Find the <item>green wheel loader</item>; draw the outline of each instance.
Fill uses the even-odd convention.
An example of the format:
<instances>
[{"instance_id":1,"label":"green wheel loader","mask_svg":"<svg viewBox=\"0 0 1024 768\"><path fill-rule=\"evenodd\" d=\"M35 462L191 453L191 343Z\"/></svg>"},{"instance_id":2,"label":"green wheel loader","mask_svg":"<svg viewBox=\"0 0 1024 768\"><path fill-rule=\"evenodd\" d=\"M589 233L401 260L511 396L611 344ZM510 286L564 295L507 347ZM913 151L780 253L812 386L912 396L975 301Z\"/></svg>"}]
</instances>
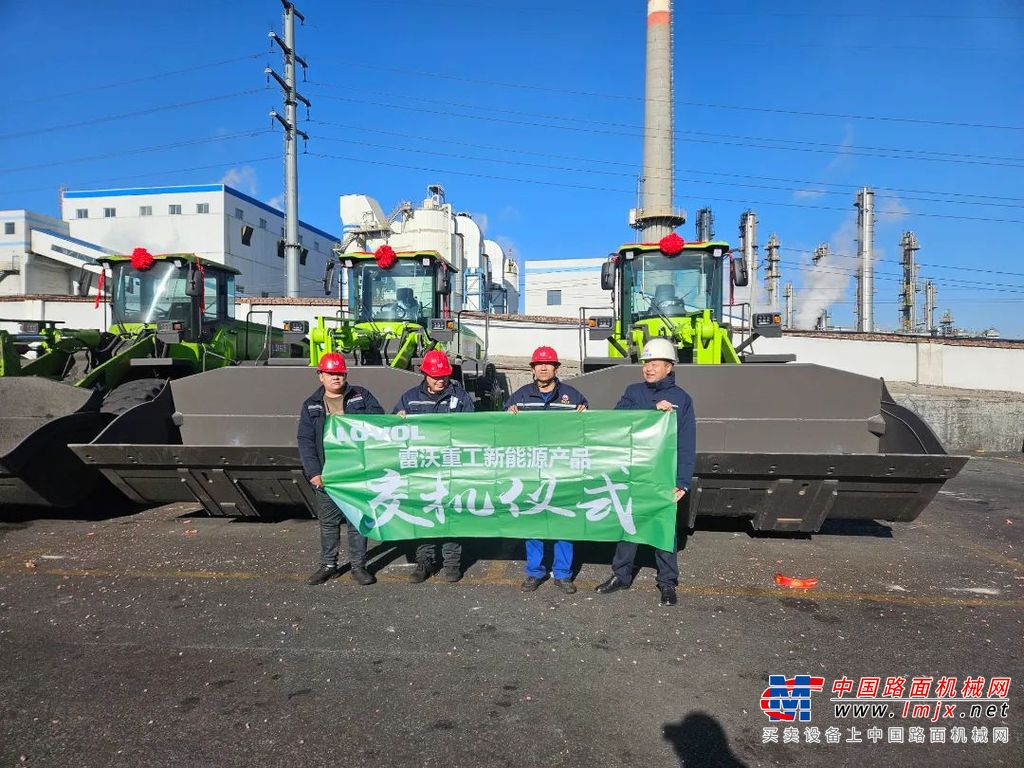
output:
<instances>
[{"instance_id":1,"label":"green wheel loader","mask_svg":"<svg viewBox=\"0 0 1024 768\"><path fill-rule=\"evenodd\" d=\"M460 312L452 309L452 266L437 251L423 250L395 253L393 262L384 266L371 253L344 253L338 258L345 275L347 313L317 318L309 332L309 352L305 358L270 366L225 368L171 381L160 397L121 415L89 443L72 446L85 465L97 468L125 495L140 503L199 501L209 514L254 518L275 510L303 507L313 515L317 501L303 474L296 445L298 413L302 401L318 386L314 369L323 353L341 352L349 364L349 382L369 388L387 411L403 392L422 381L417 367L426 351L442 348L452 359L454 374L483 410L503 407L505 396L504 380L485 358L486 342L462 324ZM333 272L329 266L324 291L332 292Z\"/></svg>"},{"instance_id":2,"label":"green wheel loader","mask_svg":"<svg viewBox=\"0 0 1024 768\"><path fill-rule=\"evenodd\" d=\"M282 355L307 356L307 342L269 326L234 319L234 281L237 271L221 265L200 262L193 254L165 254L137 262L127 256L112 256L100 260L110 277L110 330L62 330L53 322L40 321L19 334L0 333L0 503L65 507L81 503L93 493L110 490L95 469L81 463L68 448L68 443L88 443L119 415L161 396L167 381L248 361L266 361ZM35 358L23 357L21 352L35 352Z\"/></svg>"},{"instance_id":3,"label":"green wheel loader","mask_svg":"<svg viewBox=\"0 0 1024 768\"><path fill-rule=\"evenodd\" d=\"M688 243L676 253L663 252L661 244L626 244L602 266L601 287L612 292L613 315L587 318L580 332L607 345L606 355L589 356L581 339L583 374L567 381L585 394L593 408L612 408L628 384L642 381L638 355L646 341L657 336L672 340L677 350L676 382L693 396L697 422L698 456L692 488L684 503L691 528L698 515L750 518L755 531L816 532L829 519L908 521L916 518L946 482L961 470L968 458L948 455L930 428L918 415L894 402L882 380L818 365L797 363L791 355L753 355L749 350L753 339L781 335L780 316L775 312L754 313L749 338L734 347L725 312L736 308L723 303L724 284L746 285L742 260L733 261L726 242Z\"/></svg>"}]
</instances>

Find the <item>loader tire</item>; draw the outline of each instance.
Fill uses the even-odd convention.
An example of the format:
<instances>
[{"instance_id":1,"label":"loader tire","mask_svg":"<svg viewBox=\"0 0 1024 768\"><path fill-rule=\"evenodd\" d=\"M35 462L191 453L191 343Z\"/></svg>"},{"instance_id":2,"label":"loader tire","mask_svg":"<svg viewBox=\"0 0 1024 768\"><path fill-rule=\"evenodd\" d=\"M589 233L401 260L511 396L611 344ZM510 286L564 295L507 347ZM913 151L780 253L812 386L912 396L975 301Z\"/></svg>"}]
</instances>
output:
<instances>
[{"instance_id":1,"label":"loader tire","mask_svg":"<svg viewBox=\"0 0 1024 768\"><path fill-rule=\"evenodd\" d=\"M158 378L145 378L127 382L113 389L105 398L100 408L101 412L119 415L139 404L153 400L166 384L166 380Z\"/></svg>"}]
</instances>

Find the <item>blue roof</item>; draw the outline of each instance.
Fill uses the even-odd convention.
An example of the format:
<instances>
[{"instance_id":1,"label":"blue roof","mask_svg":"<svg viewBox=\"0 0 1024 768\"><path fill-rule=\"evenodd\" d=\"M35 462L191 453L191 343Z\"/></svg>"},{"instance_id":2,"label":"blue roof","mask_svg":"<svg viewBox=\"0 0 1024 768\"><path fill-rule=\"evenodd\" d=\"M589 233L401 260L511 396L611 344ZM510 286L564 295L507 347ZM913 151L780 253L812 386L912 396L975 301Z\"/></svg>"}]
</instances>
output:
<instances>
[{"instance_id":1,"label":"blue roof","mask_svg":"<svg viewBox=\"0 0 1024 768\"><path fill-rule=\"evenodd\" d=\"M284 213L278 209L224 184L207 184L205 185L193 185L97 190L81 190L65 191L63 196L67 199L101 197L109 197L185 193L222 192L232 195L274 215L284 218ZM333 241L339 240L338 236L322 230L300 220L300 225L310 231L318 234Z\"/></svg>"}]
</instances>

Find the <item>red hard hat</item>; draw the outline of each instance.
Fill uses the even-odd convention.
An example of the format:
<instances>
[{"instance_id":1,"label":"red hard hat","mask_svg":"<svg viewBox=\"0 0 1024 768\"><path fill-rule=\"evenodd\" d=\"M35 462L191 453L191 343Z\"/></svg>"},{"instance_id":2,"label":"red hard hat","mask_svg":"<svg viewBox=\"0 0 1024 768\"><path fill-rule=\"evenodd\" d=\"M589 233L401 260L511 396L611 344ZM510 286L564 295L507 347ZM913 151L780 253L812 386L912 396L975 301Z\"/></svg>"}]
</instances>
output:
<instances>
[{"instance_id":1,"label":"red hard hat","mask_svg":"<svg viewBox=\"0 0 1024 768\"><path fill-rule=\"evenodd\" d=\"M347 365L343 356L338 353L326 353L320 359L318 366L318 371L325 373L338 374L347 374Z\"/></svg>"},{"instance_id":2,"label":"red hard hat","mask_svg":"<svg viewBox=\"0 0 1024 768\"><path fill-rule=\"evenodd\" d=\"M452 375L453 370L446 354L439 350L431 350L426 353L420 366L420 370L425 374L434 378L438 378Z\"/></svg>"},{"instance_id":3,"label":"red hard hat","mask_svg":"<svg viewBox=\"0 0 1024 768\"><path fill-rule=\"evenodd\" d=\"M552 347L546 346L541 346L534 350L530 363L532 365L540 363L560 364L557 353Z\"/></svg>"}]
</instances>

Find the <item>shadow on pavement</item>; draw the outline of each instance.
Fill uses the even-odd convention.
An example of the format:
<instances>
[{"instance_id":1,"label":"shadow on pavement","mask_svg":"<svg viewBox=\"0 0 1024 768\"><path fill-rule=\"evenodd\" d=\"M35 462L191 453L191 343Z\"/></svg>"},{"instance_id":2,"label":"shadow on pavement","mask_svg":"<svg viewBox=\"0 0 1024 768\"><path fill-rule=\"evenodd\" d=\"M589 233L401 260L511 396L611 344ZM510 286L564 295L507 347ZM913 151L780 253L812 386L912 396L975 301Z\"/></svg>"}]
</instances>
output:
<instances>
[{"instance_id":1,"label":"shadow on pavement","mask_svg":"<svg viewBox=\"0 0 1024 768\"><path fill-rule=\"evenodd\" d=\"M696 712L688 715L677 723L670 723L663 726L663 736L673 747L681 768L746 768L746 764L739 760L730 750L725 732L716 719L704 713Z\"/></svg>"}]
</instances>

